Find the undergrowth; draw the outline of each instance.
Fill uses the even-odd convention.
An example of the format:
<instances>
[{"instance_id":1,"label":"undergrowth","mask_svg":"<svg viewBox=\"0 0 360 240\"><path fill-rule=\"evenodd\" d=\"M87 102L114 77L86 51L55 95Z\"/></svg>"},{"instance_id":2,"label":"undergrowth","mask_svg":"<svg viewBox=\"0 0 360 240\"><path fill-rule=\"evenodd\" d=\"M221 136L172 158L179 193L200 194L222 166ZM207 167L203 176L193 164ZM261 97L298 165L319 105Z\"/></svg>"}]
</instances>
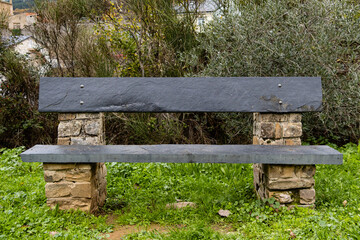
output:
<instances>
[{"instance_id":1,"label":"undergrowth","mask_svg":"<svg viewBox=\"0 0 360 240\"><path fill-rule=\"evenodd\" d=\"M108 198L103 213L117 216L117 225L137 224L146 226L154 223L173 227L169 232L144 231L128 235L123 239L287 239L291 238L304 239L360 239L360 172L359 168L360 158L360 146L349 144L339 149L344 155L344 164L339 166L329 165L318 165L315 177L316 184L317 204L315 209L287 209L275 204L271 207L266 203L256 200L252 184L252 166L245 164L174 164L152 163L142 164L108 163ZM112 230L113 226L106 224L106 216L95 216L76 211L67 212L49 209L46 205L42 167L41 163L23 163L18 156L24 148L15 149L2 149L0 159L0 239L46 239L50 238L69 239L88 239L105 238ZM195 203L196 207L179 210L166 208L166 204L178 201L187 201ZM232 213L226 218L221 217L216 213L221 209L228 210ZM227 232L219 231L215 226L226 226ZM269 203L274 204L273 199L269 199Z\"/></svg>"},{"instance_id":2,"label":"undergrowth","mask_svg":"<svg viewBox=\"0 0 360 240\"><path fill-rule=\"evenodd\" d=\"M101 233L110 229L105 223L105 218L92 216L79 211L64 212L59 210L51 210L46 206L45 185L41 163L23 163L18 155L25 149L21 148L13 149L0 149L0 239L47 239L51 237L63 239L96 239Z\"/></svg>"}]
</instances>

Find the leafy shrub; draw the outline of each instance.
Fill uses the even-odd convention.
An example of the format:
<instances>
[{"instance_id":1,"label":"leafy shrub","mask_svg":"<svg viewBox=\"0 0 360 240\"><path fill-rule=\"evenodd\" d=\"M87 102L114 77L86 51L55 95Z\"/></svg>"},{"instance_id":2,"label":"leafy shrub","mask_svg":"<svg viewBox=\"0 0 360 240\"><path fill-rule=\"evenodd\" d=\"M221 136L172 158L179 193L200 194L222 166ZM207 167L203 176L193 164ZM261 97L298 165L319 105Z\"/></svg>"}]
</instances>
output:
<instances>
[{"instance_id":1,"label":"leafy shrub","mask_svg":"<svg viewBox=\"0 0 360 240\"><path fill-rule=\"evenodd\" d=\"M0 148L0 239L50 239L54 238L67 239L104 239L102 232L110 230L110 226L106 225L104 217L97 217L78 211L59 211L58 209L52 210L46 205L46 198L44 190L45 186L42 165L41 163L26 163L21 161L19 155L25 148L20 148L8 149Z\"/></svg>"},{"instance_id":2,"label":"leafy shrub","mask_svg":"<svg viewBox=\"0 0 360 240\"><path fill-rule=\"evenodd\" d=\"M64 77L70 76L75 77L86 77L97 76L99 77L112 76L115 67L106 42L99 40L93 33L93 29L89 19L95 18L97 12L106 9L106 1L84 0L61 0L57 1L45 0L35 0L35 10L38 15L37 21L31 29L32 34L37 41L47 52L48 56L46 64L53 70L47 74L51 76Z\"/></svg>"},{"instance_id":3,"label":"leafy shrub","mask_svg":"<svg viewBox=\"0 0 360 240\"><path fill-rule=\"evenodd\" d=\"M360 67L360 44L359 39L360 7L357 3L349 1L319 1L315 0L305 1L296 0L290 1L282 0L278 1L263 1L259 3L248 1L244 4L240 4L238 10L214 21L200 37L199 41L203 43L183 59L194 69L201 69L188 75L211 76L318 76L322 77L324 100L322 113L313 113L305 114L303 122L305 139L324 137L341 144L351 141L356 142L360 137ZM250 128L250 121L242 123Z\"/></svg>"},{"instance_id":4,"label":"leafy shrub","mask_svg":"<svg viewBox=\"0 0 360 240\"><path fill-rule=\"evenodd\" d=\"M106 142L109 144L157 144L161 143L176 144L189 144L193 143L202 144L218 144L241 143L250 143L252 130L248 128L242 128L243 123L251 121L252 115L246 114L227 114L223 113L219 114L213 113L170 113L166 114L142 113L128 114L110 113L106 115Z\"/></svg>"},{"instance_id":5,"label":"leafy shrub","mask_svg":"<svg viewBox=\"0 0 360 240\"><path fill-rule=\"evenodd\" d=\"M0 72L6 79L1 83L0 100L0 146L11 147L24 145L28 147L38 143L52 143L56 138L57 120L55 114L41 114L37 111L38 103L38 78L35 72L29 67L26 59L19 56L9 50L3 50L0 56Z\"/></svg>"},{"instance_id":6,"label":"leafy shrub","mask_svg":"<svg viewBox=\"0 0 360 240\"><path fill-rule=\"evenodd\" d=\"M174 8L174 4L181 5L185 9L189 9L189 5L188 1L159 0L125 0L127 1L112 2L109 10L104 12L102 19L97 25L98 31L97 33L109 42L113 51L118 57L118 63L119 63L117 75L122 77L129 76L140 76L144 77L157 76L164 77L179 76L183 76L183 64L177 56L177 52L183 52L191 48L197 44L194 22L198 13L192 10L180 17Z\"/></svg>"}]
</instances>

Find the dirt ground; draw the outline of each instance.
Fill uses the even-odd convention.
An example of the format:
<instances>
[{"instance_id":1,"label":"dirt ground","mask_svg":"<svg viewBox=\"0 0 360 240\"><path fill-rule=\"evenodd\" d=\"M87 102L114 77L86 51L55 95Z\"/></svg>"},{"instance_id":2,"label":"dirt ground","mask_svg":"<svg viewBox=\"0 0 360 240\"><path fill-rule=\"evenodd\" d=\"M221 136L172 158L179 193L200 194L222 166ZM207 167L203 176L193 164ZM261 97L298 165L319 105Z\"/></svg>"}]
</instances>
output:
<instances>
[{"instance_id":1,"label":"dirt ground","mask_svg":"<svg viewBox=\"0 0 360 240\"><path fill-rule=\"evenodd\" d=\"M109 215L108 218L107 223L110 224L114 225L114 228L112 233L107 234L109 240L118 240L127 235L143 231L155 231L159 233L166 233L171 231L172 230L186 228L186 225L167 225L169 226L157 224L152 223L152 224L146 226L130 225L120 225L116 223L117 217L116 215ZM214 224L211 226L213 230L223 233L229 233L234 231L232 226L230 225L224 225Z\"/></svg>"}]
</instances>

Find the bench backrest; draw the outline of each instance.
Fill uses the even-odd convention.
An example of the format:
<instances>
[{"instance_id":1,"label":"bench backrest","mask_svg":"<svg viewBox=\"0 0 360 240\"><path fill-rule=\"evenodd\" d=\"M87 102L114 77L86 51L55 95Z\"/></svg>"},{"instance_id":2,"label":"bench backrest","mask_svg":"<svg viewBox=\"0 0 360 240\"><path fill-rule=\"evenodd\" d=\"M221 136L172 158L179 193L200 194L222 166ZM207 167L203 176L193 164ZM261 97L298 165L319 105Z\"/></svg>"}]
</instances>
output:
<instances>
[{"instance_id":1,"label":"bench backrest","mask_svg":"<svg viewBox=\"0 0 360 240\"><path fill-rule=\"evenodd\" d=\"M173 112L266 112L279 113L298 112L321 111L322 100L321 77L234 77L158 78L40 78L39 112Z\"/></svg>"}]
</instances>

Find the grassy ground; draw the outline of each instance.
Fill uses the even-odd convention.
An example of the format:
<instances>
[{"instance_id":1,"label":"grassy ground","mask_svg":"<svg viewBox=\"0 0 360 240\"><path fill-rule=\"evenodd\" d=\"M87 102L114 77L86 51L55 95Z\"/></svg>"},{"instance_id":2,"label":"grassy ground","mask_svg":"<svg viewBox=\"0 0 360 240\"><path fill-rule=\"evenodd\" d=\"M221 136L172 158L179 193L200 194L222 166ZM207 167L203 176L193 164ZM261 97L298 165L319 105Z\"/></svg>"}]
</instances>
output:
<instances>
[{"instance_id":1,"label":"grassy ground","mask_svg":"<svg viewBox=\"0 0 360 240\"><path fill-rule=\"evenodd\" d=\"M97 239L106 238L121 225L133 225L142 226L142 231L126 235L123 239L285 239L293 238L302 239L360 239L360 147L350 144L339 150L344 153L344 166L317 166L316 182L317 204L316 209L296 209L270 208L264 203L256 200L253 190L251 165L217 164L129 164L108 163L108 197L104 212L101 216L88 215L80 212L66 212L48 209L45 203L44 184L41 163L23 163L17 155L24 149L1 150L0 163L0 239L45 239L49 238L72 239ZM179 199L196 203L197 208L186 208L182 210L166 209L166 204L175 202ZM220 209L230 210L232 214L227 218L220 217L217 213ZM111 216L113 225L109 223L107 215ZM347 204L343 204L346 199Z\"/></svg>"}]
</instances>

